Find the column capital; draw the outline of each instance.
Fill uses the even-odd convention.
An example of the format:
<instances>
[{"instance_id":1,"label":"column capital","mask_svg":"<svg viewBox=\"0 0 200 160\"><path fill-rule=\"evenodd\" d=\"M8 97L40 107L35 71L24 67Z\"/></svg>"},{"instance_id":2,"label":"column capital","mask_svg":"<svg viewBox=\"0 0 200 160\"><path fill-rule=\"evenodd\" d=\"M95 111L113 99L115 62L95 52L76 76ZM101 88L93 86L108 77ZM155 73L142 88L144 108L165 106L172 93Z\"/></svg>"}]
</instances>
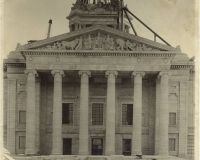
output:
<instances>
[{"instance_id":1,"label":"column capital","mask_svg":"<svg viewBox=\"0 0 200 160\"><path fill-rule=\"evenodd\" d=\"M32 74L36 76L38 76L38 74L36 70L34 69L27 69L23 72L28 75L28 74Z\"/></svg>"},{"instance_id":2,"label":"column capital","mask_svg":"<svg viewBox=\"0 0 200 160\"><path fill-rule=\"evenodd\" d=\"M54 77L56 74L61 74L59 75L64 76L64 71L63 70L55 69L57 70L52 70L51 73Z\"/></svg>"},{"instance_id":3,"label":"column capital","mask_svg":"<svg viewBox=\"0 0 200 160\"><path fill-rule=\"evenodd\" d=\"M159 79L163 76L170 76L170 73L167 71L163 71L159 72L157 79L158 78Z\"/></svg>"},{"instance_id":4,"label":"column capital","mask_svg":"<svg viewBox=\"0 0 200 160\"><path fill-rule=\"evenodd\" d=\"M115 75L113 76L117 77L118 73L117 71L106 71L105 73L106 77L107 77L111 75Z\"/></svg>"},{"instance_id":5,"label":"column capital","mask_svg":"<svg viewBox=\"0 0 200 160\"><path fill-rule=\"evenodd\" d=\"M79 76L85 75L86 74L89 78L91 76L91 72L90 71L82 70L78 72Z\"/></svg>"},{"instance_id":6,"label":"column capital","mask_svg":"<svg viewBox=\"0 0 200 160\"><path fill-rule=\"evenodd\" d=\"M145 76L145 72L139 71L135 71L131 73L133 74L130 76L134 77L139 76L144 77Z\"/></svg>"},{"instance_id":7,"label":"column capital","mask_svg":"<svg viewBox=\"0 0 200 160\"><path fill-rule=\"evenodd\" d=\"M170 76L169 75L171 74L167 71L161 71L160 73L159 71L158 77L160 77L164 75Z\"/></svg>"}]
</instances>

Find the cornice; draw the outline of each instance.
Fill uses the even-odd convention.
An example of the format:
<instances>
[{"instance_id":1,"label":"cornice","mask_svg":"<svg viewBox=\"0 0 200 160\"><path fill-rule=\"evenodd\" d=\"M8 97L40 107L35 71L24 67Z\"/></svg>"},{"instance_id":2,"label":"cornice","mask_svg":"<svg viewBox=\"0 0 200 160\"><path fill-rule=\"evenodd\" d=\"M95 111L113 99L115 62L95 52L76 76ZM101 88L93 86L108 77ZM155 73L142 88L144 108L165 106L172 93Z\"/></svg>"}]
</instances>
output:
<instances>
[{"instance_id":1,"label":"cornice","mask_svg":"<svg viewBox=\"0 0 200 160\"><path fill-rule=\"evenodd\" d=\"M26 67L26 63L5 63L4 66L5 67L7 68L8 66L11 67L20 67L21 68Z\"/></svg>"},{"instance_id":2,"label":"cornice","mask_svg":"<svg viewBox=\"0 0 200 160\"><path fill-rule=\"evenodd\" d=\"M186 65L180 64L182 65L176 64L178 65L171 65L170 69L173 70L186 70L190 69L188 70L193 69L194 66L191 64L184 64Z\"/></svg>"},{"instance_id":3,"label":"cornice","mask_svg":"<svg viewBox=\"0 0 200 160\"><path fill-rule=\"evenodd\" d=\"M57 51L45 50L25 50L21 51L22 55L27 56L59 56L57 55L64 56L112 56L119 57L117 56L134 57L172 57L176 55L177 53L178 52L168 51L100 51L96 50L90 51L86 50L76 51L68 50L70 51L62 50Z\"/></svg>"}]
</instances>

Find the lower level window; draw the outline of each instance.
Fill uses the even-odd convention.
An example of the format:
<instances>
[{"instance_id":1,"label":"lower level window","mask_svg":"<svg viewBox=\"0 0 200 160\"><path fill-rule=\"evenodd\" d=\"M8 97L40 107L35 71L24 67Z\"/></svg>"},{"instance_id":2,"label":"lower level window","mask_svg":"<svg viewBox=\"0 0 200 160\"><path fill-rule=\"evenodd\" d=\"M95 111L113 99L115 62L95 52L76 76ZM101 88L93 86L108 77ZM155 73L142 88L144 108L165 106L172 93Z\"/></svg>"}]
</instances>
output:
<instances>
[{"instance_id":1,"label":"lower level window","mask_svg":"<svg viewBox=\"0 0 200 160\"><path fill-rule=\"evenodd\" d=\"M169 138L169 151L176 151L176 139L174 138Z\"/></svg>"},{"instance_id":2,"label":"lower level window","mask_svg":"<svg viewBox=\"0 0 200 160\"><path fill-rule=\"evenodd\" d=\"M130 154L131 156L131 139L123 139L123 155L129 156Z\"/></svg>"},{"instance_id":3,"label":"lower level window","mask_svg":"<svg viewBox=\"0 0 200 160\"><path fill-rule=\"evenodd\" d=\"M19 149L25 149L25 136L19 136Z\"/></svg>"}]
</instances>

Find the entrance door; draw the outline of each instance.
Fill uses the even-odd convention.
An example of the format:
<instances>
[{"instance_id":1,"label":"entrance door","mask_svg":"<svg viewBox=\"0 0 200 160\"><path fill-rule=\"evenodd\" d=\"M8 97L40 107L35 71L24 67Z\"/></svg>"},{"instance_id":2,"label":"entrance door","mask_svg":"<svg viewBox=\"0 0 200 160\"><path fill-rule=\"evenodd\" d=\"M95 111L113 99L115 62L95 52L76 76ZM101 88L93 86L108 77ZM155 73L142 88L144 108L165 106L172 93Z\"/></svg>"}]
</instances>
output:
<instances>
[{"instance_id":1,"label":"entrance door","mask_svg":"<svg viewBox=\"0 0 200 160\"><path fill-rule=\"evenodd\" d=\"M132 155L131 154L131 139L123 139L123 155L128 156Z\"/></svg>"},{"instance_id":2,"label":"entrance door","mask_svg":"<svg viewBox=\"0 0 200 160\"><path fill-rule=\"evenodd\" d=\"M92 155L103 155L103 138L93 138L92 141Z\"/></svg>"},{"instance_id":3,"label":"entrance door","mask_svg":"<svg viewBox=\"0 0 200 160\"><path fill-rule=\"evenodd\" d=\"M64 138L63 141L63 155L71 155L72 153L72 139L70 138Z\"/></svg>"}]
</instances>

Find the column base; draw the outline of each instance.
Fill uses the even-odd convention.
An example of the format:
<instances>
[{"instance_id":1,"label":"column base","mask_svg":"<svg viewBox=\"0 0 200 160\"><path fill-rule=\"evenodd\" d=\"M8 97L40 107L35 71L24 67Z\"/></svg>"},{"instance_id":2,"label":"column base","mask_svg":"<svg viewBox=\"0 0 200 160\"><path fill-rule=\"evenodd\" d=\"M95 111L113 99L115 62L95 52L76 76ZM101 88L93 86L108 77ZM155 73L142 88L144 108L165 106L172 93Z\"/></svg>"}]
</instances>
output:
<instances>
[{"instance_id":1,"label":"column base","mask_svg":"<svg viewBox=\"0 0 200 160\"><path fill-rule=\"evenodd\" d=\"M62 152L52 151L51 155L63 155Z\"/></svg>"},{"instance_id":2,"label":"column base","mask_svg":"<svg viewBox=\"0 0 200 160\"><path fill-rule=\"evenodd\" d=\"M87 151L79 151L78 155L79 153L79 156L88 156L89 154L89 152Z\"/></svg>"},{"instance_id":3,"label":"column base","mask_svg":"<svg viewBox=\"0 0 200 160\"><path fill-rule=\"evenodd\" d=\"M25 153L25 155L30 156L38 155L37 154L35 151L31 150L26 150Z\"/></svg>"},{"instance_id":4,"label":"column base","mask_svg":"<svg viewBox=\"0 0 200 160\"><path fill-rule=\"evenodd\" d=\"M135 156L139 156L137 157L142 156L142 152L134 152L130 155Z\"/></svg>"},{"instance_id":5,"label":"column base","mask_svg":"<svg viewBox=\"0 0 200 160\"><path fill-rule=\"evenodd\" d=\"M62 155L64 154L59 153L51 153L51 155L56 155L54 156L59 155L57 156Z\"/></svg>"}]
</instances>

